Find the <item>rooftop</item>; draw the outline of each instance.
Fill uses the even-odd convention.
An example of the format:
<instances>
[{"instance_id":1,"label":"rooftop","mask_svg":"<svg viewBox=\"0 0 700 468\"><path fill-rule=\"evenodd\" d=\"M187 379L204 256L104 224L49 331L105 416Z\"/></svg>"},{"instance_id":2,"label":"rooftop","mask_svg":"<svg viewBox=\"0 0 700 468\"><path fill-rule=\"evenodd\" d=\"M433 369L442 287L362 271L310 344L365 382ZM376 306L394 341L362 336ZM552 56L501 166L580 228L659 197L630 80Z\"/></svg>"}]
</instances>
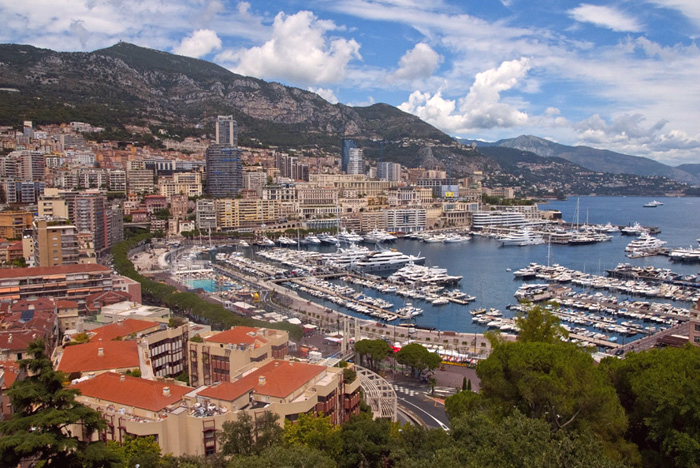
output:
<instances>
[{"instance_id":1,"label":"rooftop","mask_svg":"<svg viewBox=\"0 0 700 468\"><path fill-rule=\"evenodd\" d=\"M137 343L134 341L95 341L84 344L69 346L64 349L62 356L58 365L58 370L68 373L75 372L84 372L126 368L139 368L139 356ZM102 355L98 352L101 347Z\"/></svg>"},{"instance_id":2,"label":"rooftop","mask_svg":"<svg viewBox=\"0 0 700 468\"><path fill-rule=\"evenodd\" d=\"M326 370L326 367L297 362L274 360L267 364L249 373L235 382L223 382L216 386L207 388L199 392L200 396L227 401L231 401L252 390L258 394L281 398L286 397Z\"/></svg>"},{"instance_id":3,"label":"rooftop","mask_svg":"<svg viewBox=\"0 0 700 468\"><path fill-rule=\"evenodd\" d=\"M160 411L182 399L184 395L193 390L191 387L181 386L163 382L149 380L120 374L113 372L108 372L71 386L80 390L83 395L116 404L135 407L153 411Z\"/></svg>"},{"instance_id":4,"label":"rooftop","mask_svg":"<svg viewBox=\"0 0 700 468\"><path fill-rule=\"evenodd\" d=\"M117 338L124 337L141 332L161 325L157 322L134 319L125 319L90 331L95 334L89 340L93 342L101 340L104 341L111 341Z\"/></svg>"},{"instance_id":5,"label":"rooftop","mask_svg":"<svg viewBox=\"0 0 700 468\"><path fill-rule=\"evenodd\" d=\"M238 326L205 338L206 341L227 344L253 344L257 341L263 343L267 343L266 339L262 337L261 329L251 327Z\"/></svg>"},{"instance_id":6,"label":"rooftop","mask_svg":"<svg viewBox=\"0 0 700 468\"><path fill-rule=\"evenodd\" d=\"M110 268L97 264L76 264L74 265L65 265L50 267L36 267L20 268L0 269L0 279L14 279L39 276L62 275L78 273L89 273L98 272L107 273L111 272Z\"/></svg>"}]
</instances>

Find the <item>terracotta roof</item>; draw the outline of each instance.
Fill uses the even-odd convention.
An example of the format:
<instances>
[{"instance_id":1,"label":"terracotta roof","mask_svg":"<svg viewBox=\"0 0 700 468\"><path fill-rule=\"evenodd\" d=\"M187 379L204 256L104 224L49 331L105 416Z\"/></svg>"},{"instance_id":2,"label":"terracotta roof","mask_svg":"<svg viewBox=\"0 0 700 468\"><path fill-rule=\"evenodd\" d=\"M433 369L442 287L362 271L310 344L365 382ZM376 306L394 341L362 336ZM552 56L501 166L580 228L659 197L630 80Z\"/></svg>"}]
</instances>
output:
<instances>
[{"instance_id":1,"label":"terracotta roof","mask_svg":"<svg viewBox=\"0 0 700 468\"><path fill-rule=\"evenodd\" d=\"M13 384L16 379L19 372L19 365L16 361L8 360L0 361L0 365L4 371L4 384L1 390L5 390Z\"/></svg>"},{"instance_id":2,"label":"terracotta roof","mask_svg":"<svg viewBox=\"0 0 700 468\"><path fill-rule=\"evenodd\" d=\"M280 360L274 360L264 366L234 382L223 382L216 386L200 391L198 395L209 398L231 401L252 390L258 394L281 398L286 397L312 379L326 370L325 367L303 363ZM260 382L260 377L264 377L264 383Z\"/></svg>"},{"instance_id":3,"label":"terracotta roof","mask_svg":"<svg viewBox=\"0 0 700 468\"><path fill-rule=\"evenodd\" d=\"M30 343L39 337L42 337L42 333L31 329L24 330L20 329L13 329L11 330L6 330L0 331L0 349L5 349L13 351L22 351L27 349Z\"/></svg>"},{"instance_id":4,"label":"terracotta roof","mask_svg":"<svg viewBox=\"0 0 700 468\"><path fill-rule=\"evenodd\" d=\"M0 279L17 278L21 278L37 276L68 274L84 272L86 273L93 272L111 272L110 268L97 264L77 264L75 265L65 265L50 267L34 267L22 268L0 269Z\"/></svg>"},{"instance_id":5,"label":"terracotta roof","mask_svg":"<svg viewBox=\"0 0 700 468\"><path fill-rule=\"evenodd\" d=\"M69 300L57 300L56 303L57 308L62 308L60 309L67 308L76 308L80 305L75 301Z\"/></svg>"},{"instance_id":6,"label":"terracotta roof","mask_svg":"<svg viewBox=\"0 0 700 468\"><path fill-rule=\"evenodd\" d=\"M180 386L163 382L153 381L111 372L108 372L71 386L80 390L83 395L120 405L136 407L152 411L159 411L181 400L184 395L194 389L186 386ZM167 386L170 390L170 396L164 395L162 390Z\"/></svg>"},{"instance_id":7,"label":"terracotta roof","mask_svg":"<svg viewBox=\"0 0 700 468\"><path fill-rule=\"evenodd\" d=\"M30 299L21 299L16 302L12 304L11 309L13 312L17 311L28 310L43 311L41 310L50 311L55 311L56 306L53 299L45 297Z\"/></svg>"},{"instance_id":8,"label":"terracotta roof","mask_svg":"<svg viewBox=\"0 0 700 468\"><path fill-rule=\"evenodd\" d=\"M108 325L91 330L90 332L95 334L91 337L90 341L93 342L101 340L104 341L111 341L119 337L125 337L133 333L137 333L151 328L161 326L158 322L134 319L127 319L122 321L113 323Z\"/></svg>"},{"instance_id":9,"label":"terracotta roof","mask_svg":"<svg viewBox=\"0 0 700 468\"><path fill-rule=\"evenodd\" d=\"M205 338L205 341L228 344L254 344L256 340L266 344L267 340L257 334L261 329L251 327L237 326L233 328Z\"/></svg>"},{"instance_id":10,"label":"terracotta roof","mask_svg":"<svg viewBox=\"0 0 700 468\"><path fill-rule=\"evenodd\" d=\"M139 367L139 359L137 343L134 341L96 341L78 345L68 346L64 350L58 366L58 370L68 373L75 372L84 372L106 370L124 368L135 368ZM103 348L103 356L98 355L98 348Z\"/></svg>"}]
</instances>

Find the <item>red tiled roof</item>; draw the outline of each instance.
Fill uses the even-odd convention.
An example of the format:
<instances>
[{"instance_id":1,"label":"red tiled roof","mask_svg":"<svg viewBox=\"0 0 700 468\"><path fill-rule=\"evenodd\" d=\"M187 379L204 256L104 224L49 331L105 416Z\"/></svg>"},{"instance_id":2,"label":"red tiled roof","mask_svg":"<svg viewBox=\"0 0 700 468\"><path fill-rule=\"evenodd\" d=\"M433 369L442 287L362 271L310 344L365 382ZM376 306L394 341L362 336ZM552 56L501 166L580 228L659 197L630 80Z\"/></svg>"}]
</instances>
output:
<instances>
[{"instance_id":1,"label":"red tiled roof","mask_svg":"<svg viewBox=\"0 0 700 468\"><path fill-rule=\"evenodd\" d=\"M57 308L63 309L66 308L76 308L80 305L75 301L69 300L57 300L56 303Z\"/></svg>"},{"instance_id":2,"label":"red tiled roof","mask_svg":"<svg viewBox=\"0 0 700 468\"><path fill-rule=\"evenodd\" d=\"M53 298L41 297L43 298L29 299L21 299L14 303L11 307L12 311L32 310L39 311L55 311L55 304Z\"/></svg>"},{"instance_id":3,"label":"red tiled roof","mask_svg":"<svg viewBox=\"0 0 700 468\"><path fill-rule=\"evenodd\" d=\"M42 333L38 331L30 329L25 330L17 329L10 330L6 330L0 331L0 349L5 349L13 351L22 351L27 349L30 343L37 338L42 337Z\"/></svg>"},{"instance_id":4,"label":"red tiled roof","mask_svg":"<svg viewBox=\"0 0 700 468\"><path fill-rule=\"evenodd\" d=\"M153 411L159 411L181 400L184 395L193 390L193 388L133 377L112 372L108 372L71 386L79 390L83 395L120 405L130 406ZM164 387L169 387L170 395L166 397L163 393Z\"/></svg>"},{"instance_id":5,"label":"red tiled roof","mask_svg":"<svg viewBox=\"0 0 700 468\"><path fill-rule=\"evenodd\" d=\"M160 326L158 322L149 321L134 319L127 319L120 322L113 323L108 325L91 330L90 332L95 334L91 337L90 341L93 342L101 340L104 341L110 341L120 337L125 337L133 333L137 333L151 328Z\"/></svg>"},{"instance_id":6,"label":"red tiled roof","mask_svg":"<svg viewBox=\"0 0 700 468\"><path fill-rule=\"evenodd\" d=\"M78 345L68 346L64 350L58 366L58 370L68 373L75 372L85 372L124 368L135 368L139 367L139 360L137 343L134 341L96 341ZM98 356L98 348L103 348L103 356Z\"/></svg>"},{"instance_id":7,"label":"red tiled roof","mask_svg":"<svg viewBox=\"0 0 700 468\"><path fill-rule=\"evenodd\" d=\"M19 372L19 364L15 361L9 360L4 361L0 361L0 366L2 366L4 371L4 384L1 390L5 390L13 384L16 379Z\"/></svg>"},{"instance_id":8,"label":"red tiled roof","mask_svg":"<svg viewBox=\"0 0 700 468\"><path fill-rule=\"evenodd\" d=\"M223 382L216 386L200 391L198 395L209 398L231 401L252 390L259 394L282 398L287 396L321 373L325 371L325 367L303 363L280 360L274 360L264 366L234 382ZM265 382L260 384L260 376L265 376Z\"/></svg>"},{"instance_id":9,"label":"red tiled roof","mask_svg":"<svg viewBox=\"0 0 700 468\"><path fill-rule=\"evenodd\" d=\"M50 267L34 267L22 268L0 269L0 279L17 278L21 278L37 276L68 274L83 272L87 273L92 272L110 272L111 270L105 266L97 264L78 264L74 265L65 265Z\"/></svg>"},{"instance_id":10,"label":"red tiled roof","mask_svg":"<svg viewBox=\"0 0 700 468\"><path fill-rule=\"evenodd\" d=\"M230 329L208 337L204 341L228 344L254 344L256 340L266 344L267 340L255 334L260 330L252 327L237 326Z\"/></svg>"}]
</instances>

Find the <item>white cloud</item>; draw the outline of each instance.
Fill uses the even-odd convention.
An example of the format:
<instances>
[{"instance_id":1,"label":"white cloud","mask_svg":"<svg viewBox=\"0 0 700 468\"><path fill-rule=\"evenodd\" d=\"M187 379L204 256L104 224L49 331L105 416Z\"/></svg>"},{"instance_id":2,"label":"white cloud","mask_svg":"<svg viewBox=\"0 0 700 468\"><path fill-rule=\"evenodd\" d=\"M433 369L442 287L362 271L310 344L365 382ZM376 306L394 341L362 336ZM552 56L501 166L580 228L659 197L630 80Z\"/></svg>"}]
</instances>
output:
<instances>
[{"instance_id":1,"label":"white cloud","mask_svg":"<svg viewBox=\"0 0 700 468\"><path fill-rule=\"evenodd\" d=\"M410 50L405 53L401 58L399 62L399 68L389 76L393 79L410 81L416 79L429 78L436 70L442 59L440 55L427 44L423 43L418 43Z\"/></svg>"},{"instance_id":2,"label":"white cloud","mask_svg":"<svg viewBox=\"0 0 700 468\"><path fill-rule=\"evenodd\" d=\"M700 26L700 3L696 0L650 0L651 3L664 7L677 10L679 11L696 24Z\"/></svg>"},{"instance_id":3,"label":"white cloud","mask_svg":"<svg viewBox=\"0 0 700 468\"><path fill-rule=\"evenodd\" d=\"M327 101L333 104L338 103L338 99L334 93L331 89L318 87L319 88L309 87L308 86L307 90L319 95L321 97Z\"/></svg>"},{"instance_id":4,"label":"white cloud","mask_svg":"<svg viewBox=\"0 0 700 468\"><path fill-rule=\"evenodd\" d=\"M592 23L598 26L608 28L614 31L623 32L637 32L642 29L637 20L611 7L586 4L582 4L574 9L569 10L569 15L578 22Z\"/></svg>"},{"instance_id":5,"label":"white cloud","mask_svg":"<svg viewBox=\"0 0 700 468\"><path fill-rule=\"evenodd\" d=\"M529 116L510 104L501 101L501 93L514 87L525 77L530 67L528 58L503 62L498 68L488 70L477 74L468 94L458 101L443 98L440 91L432 95L415 90L407 101L398 106L402 110L412 113L441 129L451 134L470 132L481 129L506 128L526 125Z\"/></svg>"},{"instance_id":6,"label":"white cloud","mask_svg":"<svg viewBox=\"0 0 700 468\"><path fill-rule=\"evenodd\" d=\"M205 56L213 52L213 51L221 49L222 44L221 40L217 35L215 31L207 29L202 29L194 31L191 35L184 38L179 45L172 49L175 54L198 58Z\"/></svg>"},{"instance_id":7,"label":"white cloud","mask_svg":"<svg viewBox=\"0 0 700 468\"><path fill-rule=\"evenodd\" d=\"M302 11L292 15L277 13L273 24L272 37L262 45L246 49L227 51L217 56L217 60L231 63L231 70L237 73L270 79L282 79L298 84L314 84L339 82L345 77L346 67L351 60L361 58L359 52L360 46L354 39L332 38L327 37L327 32L338 29L333 22L319 19L310 11Z\"/></svg>"}]
</instances>

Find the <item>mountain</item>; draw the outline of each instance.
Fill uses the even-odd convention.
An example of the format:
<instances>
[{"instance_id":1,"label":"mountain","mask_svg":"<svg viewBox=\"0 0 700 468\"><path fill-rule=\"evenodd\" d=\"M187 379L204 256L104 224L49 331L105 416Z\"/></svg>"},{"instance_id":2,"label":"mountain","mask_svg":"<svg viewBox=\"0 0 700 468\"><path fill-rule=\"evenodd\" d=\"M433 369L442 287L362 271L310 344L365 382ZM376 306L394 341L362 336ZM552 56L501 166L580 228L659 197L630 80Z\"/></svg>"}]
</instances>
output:
<instances>
[{"instance_id":1,"label":"mountain","mask_svg":"<svg viewBox=\"0 0 700 468\"><path fill-rule=\"evenodd\" d=\"M386 161L417 162L422 160L421 148L431 145L455 160L455 167L474 167L485 170L489 160L458 144L449 136L413 115L386 104L358 107L329 103L315 93L236 74L213 63L120 42L111 47L86 53L58 52L25 45L0 44L0 89L5 89L0 100L0 125L20 125L23 120L31 120L38 124L83 121L110 128L128 125L145 126L180 137L207 132L213 134L213 122L217 115L233 115L238 124L241 144L256 143L285 147L314 146L338 152L341 137L353 138L360 147L367 147L367 156L378 158L380 154L378 140L385 140Z\"/></svg>"},{"instance_id":2,"label":"mountain","mask_svg":"<svg viewBox=\"0 0 700 468\"><path fill-rule=\"evenodd\" d=\"M700 184L700 178L697 173L693 173L663 164L645 157L633 156L606 150L601 150L585 146L568 146L555 143L545 139L529 135L525 135L515 138L496 141L497 146L508 147L531 152L543 157L558 157L572 162L593 171L617 174L631 174L643 176L657 176L668 177L683 182L693 184Z\"/></svg>"},{"instance_id":3,"label":"mountain","mask_svg":"<svg viewBox=\"0 0 700 468\"><path fill-rule=\"evenodd\" d=\"M688 173L693 175L696 177L700 178L700 164L684 164L676 167L676 169L681 170Z\"/></svg>"}]
</instances>

